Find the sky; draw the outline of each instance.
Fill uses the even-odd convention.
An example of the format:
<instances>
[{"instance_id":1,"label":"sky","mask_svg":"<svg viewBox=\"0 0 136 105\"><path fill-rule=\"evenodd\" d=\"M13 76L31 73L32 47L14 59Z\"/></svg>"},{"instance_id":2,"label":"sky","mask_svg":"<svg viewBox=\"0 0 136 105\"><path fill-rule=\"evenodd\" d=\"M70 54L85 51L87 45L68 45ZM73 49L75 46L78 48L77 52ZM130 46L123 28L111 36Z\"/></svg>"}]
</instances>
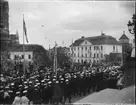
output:
<instances>
[{"instance_id":1,"label":"sky","mask_svg":"<svg viewBox=\"0 0 136 105\"><path fill-rule=\"evenodd\" d=\"M59 47L60 46L64 46L68 47L72 44L72 39L74 41L82 36L88 37L101 35L101 32L105 33L106 35L110 35L118 39L120 38L124 31L127 36L131 39L133 38L133 34L132 36L128 31L128 29L127 25L128 21L132 19L132 16L135 11L134 10L134 1L80 1L73 1L53 0L49 1L41 0L8 0L9 2L9 21L10 33L16 33L16 31L18 31L20 39L20 43L23 43L23 13L24 15L24 19L26 23L27 33L28 38L29 42L28 44L38 44L44 46L47 50L49 47L49 43L52 48L55 44L55 40Z\"/></svg>"}]
</instances>

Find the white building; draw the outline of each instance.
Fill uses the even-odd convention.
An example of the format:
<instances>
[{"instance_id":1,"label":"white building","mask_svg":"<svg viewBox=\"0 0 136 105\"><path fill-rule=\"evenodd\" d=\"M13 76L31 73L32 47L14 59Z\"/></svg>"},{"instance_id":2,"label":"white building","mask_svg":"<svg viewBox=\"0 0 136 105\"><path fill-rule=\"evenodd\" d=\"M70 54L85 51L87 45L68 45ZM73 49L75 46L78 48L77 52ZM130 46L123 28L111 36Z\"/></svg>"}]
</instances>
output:
<instances>
[{"instance_id":1,"label":"white building","mask_svg":"<svg viewBox=\"0 0 136 105\"><path fill-rule=\"evenodd\" d=\"M10 54L10 59L13 61L15 61L15 63L19 61L19 62L23 62L25 60L27 62L32 63L33 59L32 61L33 57L33 53L34 52L30 51L25 52L25 55L23 52L19 51L11 51Z\"/></svg>"},{"instance_id":2,"label":"white building","mask_svg":"<svg viewBox=\"0 0 136 105\"><path fill-rule=\"evenodd\" d=\"M105 55L107 54L108 55L111 53L122 53L122 46L114 37L107 35L106 36L103 32L101 36L89 37L83 37L75 41L70 47L70 51L72 55L73 62L80 63L85 62L83 61L92 62L98 62L103 59L105 59Z\"/></svg>"},{"instance_id":3,"label":"white building","mask_svg":"<svg viewBox=\"0 0 136 105\"><path fill-rule=\"evenodd\" d=\"M13 45L10 49L9 54L10 58L9 58L14 64L19 63L23 63L24 61L24 59L27 64L31 64L33 61L33 54L34 56L33 52L33 48L37 45L25 45L24 53L23 50L23 45L21 44L17 44L19 45Z\"/></svg>"}]
</instances>

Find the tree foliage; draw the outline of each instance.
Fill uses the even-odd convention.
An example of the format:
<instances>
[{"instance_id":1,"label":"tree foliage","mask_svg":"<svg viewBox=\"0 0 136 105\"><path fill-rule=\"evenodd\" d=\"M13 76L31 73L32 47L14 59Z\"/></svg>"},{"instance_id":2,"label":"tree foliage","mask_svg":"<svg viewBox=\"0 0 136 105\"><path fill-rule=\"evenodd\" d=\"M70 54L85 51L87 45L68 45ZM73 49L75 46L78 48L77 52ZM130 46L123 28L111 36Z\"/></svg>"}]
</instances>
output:
<instances>
[{"instance_id":1,"label":"tree foliage","mask_svg":"<svg viewBox=\"0 0 136 105\"><path fill-rule=\"evenodd\" d=\"M52 62L49 58L47 51L41 46L40 46L36 48L35 48L33 52L33 62L34 68L38 68L40 66L47 66L51 65Z\"/></svg>"}]
</instances>

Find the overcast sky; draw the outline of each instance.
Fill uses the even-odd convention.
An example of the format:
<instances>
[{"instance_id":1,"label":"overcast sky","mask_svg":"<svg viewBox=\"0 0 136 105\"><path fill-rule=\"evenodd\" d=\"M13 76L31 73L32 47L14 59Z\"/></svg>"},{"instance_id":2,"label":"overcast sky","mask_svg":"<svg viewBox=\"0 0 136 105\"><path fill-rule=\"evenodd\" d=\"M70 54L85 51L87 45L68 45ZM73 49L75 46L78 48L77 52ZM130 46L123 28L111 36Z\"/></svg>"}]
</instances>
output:
<instances>
[{"instance_id":1,"label":"overcast sky","mask_svg":"<svg viewBox=\"0 0 136 105\"><path fill-rule=\"evenodd\" d=\"M10 33L15 33L17 29L18 30L20 38L20 43L22 43L23 28L22 23L23 15L24 13L29 43L30 44L38 44L42 45L46 48L49 48L49 43L53 48L55 40L59 44L57 45L69 46L72 42L72 37L74 41L82 36L83 36L87 37L100 35L102 30L105 34L110 35L118 39L122 34L124 30L126 34L129 38L132 38L132 35L128 33L127 24L129 20L131 20L132 16L134 12L134 2L132 1L128 2L128 1L78 1L58 1L32 0L8 0L9 2L9 15ZM63 43L64 40L64 45Z\"/></svg>"}]
</instances>

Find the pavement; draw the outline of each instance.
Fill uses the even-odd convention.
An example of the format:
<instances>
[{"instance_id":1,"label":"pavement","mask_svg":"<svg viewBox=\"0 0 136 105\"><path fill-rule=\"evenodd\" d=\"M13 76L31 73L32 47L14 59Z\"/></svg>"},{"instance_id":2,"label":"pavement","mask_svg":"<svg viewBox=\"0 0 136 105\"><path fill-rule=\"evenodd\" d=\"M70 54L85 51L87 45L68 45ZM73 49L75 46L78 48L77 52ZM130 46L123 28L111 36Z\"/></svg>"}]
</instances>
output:
<instances>
[{"instance_id":1,"label":"pavement","mask_svg":"<svg viewBox=\"0 0 136 105\"><path fill-rule=\"evenodd\" d=\"M114 89L110 89L108 88L103 90L99 92L96 92L92 94L82 98L83 99L78 100L75 102L72 103L76 105L81 104L79 105L83 104L100 105L104 104L102 105L113 104L119 104L117 105L121 104L125 104L129 105L130 103L130 105L135 104L135 86L131 86L126 88L125 88L121 90Z\"/></svg>"}]
</instances>

